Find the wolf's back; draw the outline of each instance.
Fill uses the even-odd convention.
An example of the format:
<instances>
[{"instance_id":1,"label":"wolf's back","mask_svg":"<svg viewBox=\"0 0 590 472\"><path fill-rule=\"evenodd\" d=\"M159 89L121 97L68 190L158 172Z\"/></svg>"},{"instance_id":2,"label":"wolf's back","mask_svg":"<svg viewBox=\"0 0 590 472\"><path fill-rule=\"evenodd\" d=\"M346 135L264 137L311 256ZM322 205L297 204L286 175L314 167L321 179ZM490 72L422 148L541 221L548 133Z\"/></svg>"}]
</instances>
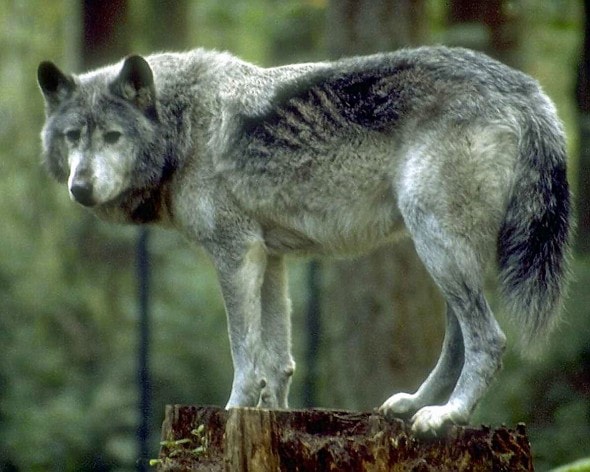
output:
<instances>
[{"instance_id":1,"label":"wolf's back","mask_svg":"<svg viewBox=\"0 0 590 472\"><path fill-rule=\"evenodd\" d=\"M529 110L523 111L522 130L514 184L498 240L498 252L501 288L509 309L518 318L524 350L531 350L536 342L545 338L555 325L558 318L567 276L567 266L572 224L571 199L566 173L566 150L563 130L551 102L540 92L534 99Z\"/></svg>"}]
</instances>

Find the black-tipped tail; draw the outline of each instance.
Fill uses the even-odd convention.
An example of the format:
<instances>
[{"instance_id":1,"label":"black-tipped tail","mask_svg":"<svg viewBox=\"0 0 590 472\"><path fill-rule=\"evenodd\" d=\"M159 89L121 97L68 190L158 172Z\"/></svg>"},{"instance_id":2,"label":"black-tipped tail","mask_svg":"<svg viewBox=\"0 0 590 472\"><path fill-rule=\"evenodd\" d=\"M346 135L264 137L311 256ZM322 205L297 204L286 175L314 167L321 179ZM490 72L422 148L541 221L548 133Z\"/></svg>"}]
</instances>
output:
<instances>
[{"instance_id":1,"label":"black-tipped tail","mask_svg":"<svg viewBox=\"0 0 590 472\"><path fill-rule=\"evenodd\" d=\"M534 350L536 344L544 339L556 324L565 287L569 243L571 235L571 199L566 173L566 156L564 135L560 124L550 107L545 106L542 113L528 118L520 141L520 154L513 189L498 240L498 251L501 287L510 310L517 318L525 351Z\"/></svg>"}]
</instances>

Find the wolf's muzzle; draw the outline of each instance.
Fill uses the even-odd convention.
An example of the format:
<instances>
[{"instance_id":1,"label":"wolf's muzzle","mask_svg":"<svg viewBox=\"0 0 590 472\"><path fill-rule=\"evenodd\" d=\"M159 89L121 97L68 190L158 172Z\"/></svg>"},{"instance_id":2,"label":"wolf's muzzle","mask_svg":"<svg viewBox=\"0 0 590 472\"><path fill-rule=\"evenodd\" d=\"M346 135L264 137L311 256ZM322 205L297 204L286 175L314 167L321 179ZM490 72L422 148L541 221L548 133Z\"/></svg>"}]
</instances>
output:
<instances>
[{"instance_id":1,"label":"wolf's muzzle","mask_svg":"<svg viewBox=\"0 0 590 472\"><path fill-rule=\"evenodd\" d=\"M74 182L70 188L70 192L76 202L80 203L82 205L90 207L95 205L96 203L93 196L93 187L91 183L83 181L78 182Z\"/></svg>"}]
</instances>

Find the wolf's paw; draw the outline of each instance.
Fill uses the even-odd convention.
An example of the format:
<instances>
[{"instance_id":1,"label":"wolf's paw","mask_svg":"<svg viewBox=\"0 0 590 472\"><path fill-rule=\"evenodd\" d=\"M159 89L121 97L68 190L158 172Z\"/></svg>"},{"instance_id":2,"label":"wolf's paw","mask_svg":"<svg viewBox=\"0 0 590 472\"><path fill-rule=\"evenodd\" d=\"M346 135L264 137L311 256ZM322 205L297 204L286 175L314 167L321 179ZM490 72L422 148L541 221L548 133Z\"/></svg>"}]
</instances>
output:
<instances>
[{"instance_id":1,"label":"wolf's paw","mask_svg":"<svg viewBox=\"0 0 590 472\"><path fill-rule=\"evenodd\" d=\"M263 376L259 382L260 390L260 394L257 406L261 408L276 409L274 408L284 409L288 409L288 395L289 387L295 368L295 363L291 360L281 369L274 369L269 371L267 376Z\"/></svg>"},{"instance_id":2,"label":"wolf's paw","mask_svg":"<svg viewBox=\"0 0 590 472\"><path fill-rule=\"evenodd\" d=\"M246 376L234 375L234 380L230 397L224 409L243 407L256 407L260 394L260 386L255 382L249 381Z\"/></svg>"},{"instance_id":3,"label":"wolf's paw","mask_svg":"<svg viewBox=\"0 0 590 472\"><path fill-rule=\"evenodd\" d=\"M466 424L468 419L468 414L458 407L448 404L440 406L427 406L420 409L412 418L412 430L415 434L436 436L439 431L447 424Z\"/></svg>"},{"instance_id":4,"label":"wolf's paw","mask_svg":"<svg viewBox=\"0 0 590 472\"><path fill-rule=\"evenodd\" d=\"M422 407L423 405L419 403L418 399L415 394L397 393L392 396L383 403L379 409L379 411L387 417L409 417Z\"/></svg>"},{"instance_id":5,"label":"wolf's paw","mask_svg":"<svg viewBox=\"0 0 590 472\"><path fill-rule=\"evenodd\" d=\"M225 409L228 410L232 408L249 407L256 407L257 392L251 392L247 394L243 393L233 390L227 403L226 404Z\"/></svg>"},{"instance_id":6,"label":"wolf's paw","mask_svg":"<svg viewBox=\"0 0 590 472\"><path fill-rule=\"evenodd\" d=\"M257 405L258 408L273 409L279 407L278 402L277 396L275 390L270 386L268 384L267 380L263 378L260 382L260 394L259 399Z\"/></svg>"}]
</instances>

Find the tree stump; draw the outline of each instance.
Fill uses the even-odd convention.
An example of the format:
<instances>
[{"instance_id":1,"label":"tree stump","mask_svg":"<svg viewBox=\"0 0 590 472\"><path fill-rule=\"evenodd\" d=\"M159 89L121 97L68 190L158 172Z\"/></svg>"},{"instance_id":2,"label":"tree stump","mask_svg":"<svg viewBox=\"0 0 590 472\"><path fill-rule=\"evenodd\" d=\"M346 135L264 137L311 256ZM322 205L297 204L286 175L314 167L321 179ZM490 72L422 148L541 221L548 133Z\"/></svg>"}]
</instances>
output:
<instances>
[{"instance_id":1,"label":"tree stump","mask_svg":"<svg viewBox=\"0 0 590 472\"><path fill-rule=\"evenodd\" d=\"M152 461L159 471L253 471L445 471L533 471L530 447L524 425L520 423L515 429L483 427L479 428L450 426L442 437L428 440L414 437L408 424L401 420L387 420L381 414L320 410L272 410L241 408L226 411L217 407L201 407L173 405L167 407L162 429L162 439L159 459Z\"/></svg>"}]
</instances>

